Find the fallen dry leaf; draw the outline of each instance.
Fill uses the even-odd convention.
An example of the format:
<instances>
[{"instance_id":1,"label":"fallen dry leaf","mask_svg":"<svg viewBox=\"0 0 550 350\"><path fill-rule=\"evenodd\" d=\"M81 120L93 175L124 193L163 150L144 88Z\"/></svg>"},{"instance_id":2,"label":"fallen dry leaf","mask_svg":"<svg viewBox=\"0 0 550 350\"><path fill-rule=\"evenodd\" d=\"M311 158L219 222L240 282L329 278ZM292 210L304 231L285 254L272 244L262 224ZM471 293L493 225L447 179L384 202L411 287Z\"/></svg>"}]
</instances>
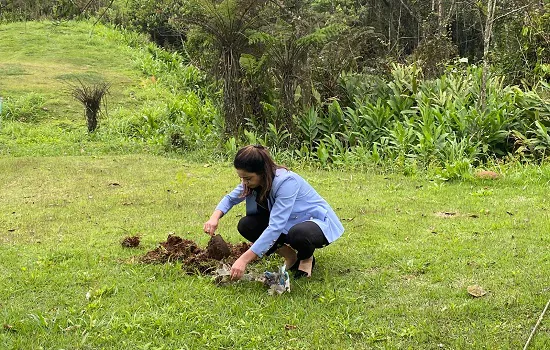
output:
<instances>
[{"instance_id":1,"label":"fallen dry leaf","mask_svg":"<svg viewBox=\"0 0 550 350\"><path fill-rule=\"evenodd\" d=\"M297 328L297 326L295 325L285 324L285 330L293 330Z\"/></svg>"},{"instance_id":2,"label":"fallen dry leaf","mask_svg":"<svg viewBox=\"0 0 550 350\"><path fill-rule=\"evenodd\" d=\"M4 330L12 332L15 332L16 331L13 326L8 324L4 324L3 326Z\"/></svg>"},{"instance_id":3,"label":"fallen dry leaf","mask_svg":"<svg viewBox=\"0 0 550 350\"><path fill-rule=\"evenodd\" d=\"M467 289L468 294L469 294L474 297L481 297L485 295L487 293L481 286L477 285L470 285L472 286L468 286Z\"/></svg>"},{"instance_id":4,"label":"fallen dry leaf","mask_svg":"<svg viewBox=\"0 0 550 350\"><path fill-rule=\"evenodd\" d=\"M484 179L497 179L501 176L499 174L493 171L480 171L475 174L475 175L477 178Z\"/></svg>"}]
</instances>

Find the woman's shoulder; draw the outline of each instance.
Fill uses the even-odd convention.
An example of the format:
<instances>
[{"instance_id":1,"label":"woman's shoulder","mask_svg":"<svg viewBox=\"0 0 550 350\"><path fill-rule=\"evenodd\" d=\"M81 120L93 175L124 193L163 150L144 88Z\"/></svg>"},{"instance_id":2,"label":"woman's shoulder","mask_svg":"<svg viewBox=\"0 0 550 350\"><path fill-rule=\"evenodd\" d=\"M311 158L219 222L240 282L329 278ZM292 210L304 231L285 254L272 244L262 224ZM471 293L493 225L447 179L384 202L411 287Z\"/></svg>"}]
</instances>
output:
<instances>
[{"instance_id":1,"label":"woman's shoulder","mask_svg":"<svg viewBox=\"0 0 550 350\"><path fill-rule=\"evenodd\" d=\"M299 182L303 181L302 177L296 173L290 170L282 168L276 170L276 173L273 182L274 186L278 185L282 183L288 182L288 180L293 179Z\"/></svg>"},{"instance_id":2,"label":"woman's shoulder","mask_svg":"<svg viewBox=\"0 0 550 350\"><path fill-rule=\"evenodd\" d=\"M280 179L278 180L281 180L290 177L299 177L299 175L288 169L284 168L278 168L275 173L275 177L274 180Z\"/></svg>"}]
</instances>

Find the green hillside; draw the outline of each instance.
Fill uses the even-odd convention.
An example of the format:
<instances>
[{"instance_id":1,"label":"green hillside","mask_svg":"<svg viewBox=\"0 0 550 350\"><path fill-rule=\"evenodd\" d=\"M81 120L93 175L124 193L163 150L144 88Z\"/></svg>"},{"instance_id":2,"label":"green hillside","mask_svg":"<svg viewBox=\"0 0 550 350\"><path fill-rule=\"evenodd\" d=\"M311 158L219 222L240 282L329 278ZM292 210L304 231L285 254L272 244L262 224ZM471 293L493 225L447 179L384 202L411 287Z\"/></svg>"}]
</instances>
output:
<instances>
[{"instance_id":1,"label":"green hillside","mask_svg":"<svg viewBox=\"0 0 550 350\"><path fill-rule=\"evenodd\" d=\"M146 151L156 146L137 138L130 138L120 130L141 123L144 108L163 100L170 93L160 86L154 86L155 80L143 73L141 65L147 56L147 41L134 33L123 33L107 27L86 22L33 22L4 24L0 26L0 94L3 98L3 118L0 128L0 155L52 155L114 153L126 153L136 151ZM89 86L106 81L110 86L100 118L100 127L97 133L88 135L83 105L71 96L71 91L82 83Z\"/></svg>"},{"instance_id":2,"label":"green hillside","mask_svg":"<svg viewBox=\"0 0 550 350\"><path fill-rule=\"evenodd\" d=\"M132 58L133 53L117 32L98 25L94 26L85 22L64 22L60 23L44 22L30 22L26 23L15 23L0 26L0 73L2 81L0 92L4 98L16 98L29 93L42 94L46 99L45 106L48 110L47 117L53 119L81 120L82 112L80 104L67 93L69 82L74 82L78 79L88 83L104 81L111 83L111 99L117 103L131 104L129 90L139 85L140 75Z\"/></svg>"}]
</instances>

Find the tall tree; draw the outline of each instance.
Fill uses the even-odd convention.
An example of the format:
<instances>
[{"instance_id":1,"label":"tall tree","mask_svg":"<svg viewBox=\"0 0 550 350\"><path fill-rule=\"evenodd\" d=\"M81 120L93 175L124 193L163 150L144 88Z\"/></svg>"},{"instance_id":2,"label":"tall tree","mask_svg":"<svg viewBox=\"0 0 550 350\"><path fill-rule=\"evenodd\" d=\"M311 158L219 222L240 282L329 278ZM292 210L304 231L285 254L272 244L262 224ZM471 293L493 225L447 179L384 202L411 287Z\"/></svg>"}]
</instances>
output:
<instances>
[{"instance_id":1,"label":"tall tree","mask_svg":"<svg viewBox=\"0 0 550 350\"><path fill-rule=\"evenodd\" d=\"M324 44L335 38L345 25L326 22L328 16L324 13L316 12L309 1L293 1L271 0L271 7L264 10L263 15L262 27L250 35L251 43L258 45L260 53L269 64L269 72L274 80L278 97L278 116L277 125L293 132L293 116L298 110L301 104L309 105L308 97L315 95L319 97L312 86L311 73L314 68L311 64L310 56L318 56Z\"/></svg>"},{"instance_id":2,"label":"tall tree","mask_svg":"<svg viewBox=\"0 0 550 350\"><path fill-rule=\"evenodd\" d=\"M487 0L486 17L485 24L483 32L483 61L482 78L480 96L481 109L484 111L486 107L486 90L487 78L489 66L488 58L490 43L493 32L493 25L495 17L495 12L497 0Z\"/></svg>"},{"instance_id":3,"label":"tall tree","mask_svg":"<svg viewBox=\"0 0 550 350\"><path fill-rule=\"evenodd\" d=\"M226 0L222 1L206 0L191 0L182 14L174 19L174 23L183 31L187 30L188 23L200 28L211 37L215 49L218 53L218 62L220 69L217 74L223 81L223 109L225 124L225 130L228 135L237 135L244 123L241 78L241 71L239 63L239 59L248 46L248 39L246 35L246 31L257 26L258 13L265 1L251 0Z\"/></svg>"},{"instance_id":4,"label":"tall tree","mask_svg":"<svg viewBox=\"0 0 550 350\"><path fill-rule=\"evenodd\" d=\"M483 40L483 60L482 77L480 97L480 102L482 110L485 110L486 104L486 87L489 71L489 55L491 42L493 35L494 25L497 21L508 17L515 13L523 11L527 8L533 6L533 3L529 0L521 6L517 6L513 0L487 0L479 8L480 18L484 17L484 21L480 21L482 26ZM497 17L497 6L500 10Z\"/></svg>"}]
</instances>

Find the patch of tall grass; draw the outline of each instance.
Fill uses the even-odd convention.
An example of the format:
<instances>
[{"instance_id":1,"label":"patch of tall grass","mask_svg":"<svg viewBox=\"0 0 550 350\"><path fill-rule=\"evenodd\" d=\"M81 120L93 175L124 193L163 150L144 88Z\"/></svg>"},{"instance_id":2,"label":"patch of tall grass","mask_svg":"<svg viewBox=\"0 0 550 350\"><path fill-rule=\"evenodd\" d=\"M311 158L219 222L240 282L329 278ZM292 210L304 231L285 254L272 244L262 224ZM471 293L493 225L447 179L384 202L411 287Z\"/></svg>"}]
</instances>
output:
<instances>
[{"instance_id":1,"label":"patch of tall grass","mask_svg":"<svg viewBox=\"0 0 550 350\"><path fill-rule=\"evenodd\" d=\"M33 123L40 121L41 118L46 115L45 102L46 100L44 96L38 93L28 93L15 98L6 97L3 103L2 113L0 116L4 121L13 121Z\"/></svg>"}]
</instances>

